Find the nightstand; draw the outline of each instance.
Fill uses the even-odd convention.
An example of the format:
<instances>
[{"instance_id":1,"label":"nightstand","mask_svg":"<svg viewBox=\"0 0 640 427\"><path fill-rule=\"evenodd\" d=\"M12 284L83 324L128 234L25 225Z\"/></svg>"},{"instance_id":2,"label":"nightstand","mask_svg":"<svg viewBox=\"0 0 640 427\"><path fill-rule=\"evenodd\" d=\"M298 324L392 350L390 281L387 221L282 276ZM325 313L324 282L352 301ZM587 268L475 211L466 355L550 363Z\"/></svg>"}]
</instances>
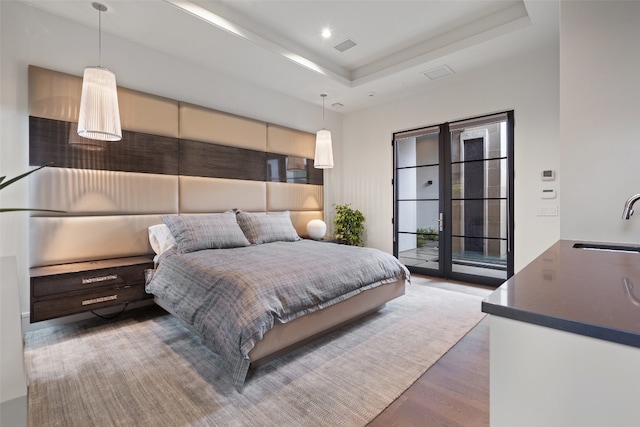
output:
<instances>
[{"instance_id":1,"label":"nightstand","mask_svg":"<svg viewBox=\"0 0 640 427\"><path fill-rule=\"evenodd\" d=\"M36 322L107 307L120 305L153 297L145 292L145 270L153 267L153 260L147 257L129 257L114 259L64 264L32 268L30 272L31 302L30 323Z\"/></svg>"}]
</instances>

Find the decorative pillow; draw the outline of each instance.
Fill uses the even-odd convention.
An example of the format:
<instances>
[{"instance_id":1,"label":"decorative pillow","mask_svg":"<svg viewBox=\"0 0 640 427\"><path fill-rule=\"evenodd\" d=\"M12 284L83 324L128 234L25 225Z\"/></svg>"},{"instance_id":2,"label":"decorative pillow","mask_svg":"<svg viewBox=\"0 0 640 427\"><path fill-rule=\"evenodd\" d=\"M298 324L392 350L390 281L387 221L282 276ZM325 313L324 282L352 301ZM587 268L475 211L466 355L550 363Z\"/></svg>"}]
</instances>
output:
<instances>
[{"instance_id":1,"label":"decorative pillow","mask_svg":"<svg viewBox=\"0 0 640 427\"><path fill-rule=\"evenodd\" d=\"M149 239L150 244L157 256L154 260L167 250L176 245L176 242L167 225L165 224L159 224L148 227Z\"/></svg>"},{"instance_id":2,"label":"decorative pillow","mask_svg":"<svg viewBox=\"0 0 640 427\"><path fill-rule=\"evenodd\" d=\"M204 249L217 249L249 246L250 245L239 226L237 222L235 212L229 211L219 214L193 215L165 215L161 217L163 221L168 227L175 239L177 244L177 249L179 253L186 253Z\"/></svg>"},{"instance_id":3,"label":"decorative pillow","mask_svg":"<svg viewBox=\"0 0 640 427\"><path fill-rule=\"evenodd\" d=\"M242 211L238 211L237 218L240 227L251 244L258 244L279 241L292 241L301 240L292 224L289 211L274 213L250 213Z\"/></svg>"}]
</instances>

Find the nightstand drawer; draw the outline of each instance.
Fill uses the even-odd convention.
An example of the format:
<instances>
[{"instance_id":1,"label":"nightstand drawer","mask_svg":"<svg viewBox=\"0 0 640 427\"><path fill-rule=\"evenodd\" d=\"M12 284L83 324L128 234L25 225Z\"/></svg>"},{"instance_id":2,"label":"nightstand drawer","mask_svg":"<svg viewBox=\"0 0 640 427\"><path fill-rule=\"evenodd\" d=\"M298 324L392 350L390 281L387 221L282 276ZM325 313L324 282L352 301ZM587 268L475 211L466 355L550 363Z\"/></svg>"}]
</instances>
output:
<instances>
[{"instance_id":1,"label":"nightstand drawer","mask_svg":"<svg viewBox=\"0 0 640 427\"><path fill-rule=\"evenodd\" d=\"M141 267L137 265L126 266L82 271L51 276L32 277L32 296L37 298L67 292L84 291L107 286L130 285L144 283L144 274L141 274ZM149 263L146 268L152 268L153 264Z\"/></svg>"},{"instance_id":2,"label":"nightstand drawer","mask_svg":"<svg viewBox=\"0 0 640 427\"><path fill-rule=\"evenodd\" d=\"M144 284L130 285L74 294L69 294L63 297L47 299L32 303L31 321L33 322L51 319L56 317L74 314L96 309L122 304L129 302L138 301L146 297L151 297L144 291Z\"/></svg>"}]
</instances>

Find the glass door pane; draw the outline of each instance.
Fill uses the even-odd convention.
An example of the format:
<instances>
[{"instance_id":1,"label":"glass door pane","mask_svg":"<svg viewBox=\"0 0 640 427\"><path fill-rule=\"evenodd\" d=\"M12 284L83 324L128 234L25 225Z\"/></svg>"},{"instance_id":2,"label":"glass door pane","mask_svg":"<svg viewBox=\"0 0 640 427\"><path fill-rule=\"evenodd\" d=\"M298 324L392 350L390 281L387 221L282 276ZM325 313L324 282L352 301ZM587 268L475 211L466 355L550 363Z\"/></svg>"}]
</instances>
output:
<instances>
[{"instance_id":1,"label":"glass door pane","mask_svg":"<svg viewBox=\"0 0 640 427\"><path fill-rule=\"evenodd\" d=\"M508 227L509 211L508 196L509 178L507 158L507 121L505 117L480 123L476 122L469 126L454 125L450 126L452 196L451 201L451 272L506 280L508 275Z\"/></svg>"},{"instance_id":2,"label":"glass door pane","mask_svg":"<svg viewBox=\"0 0 640 427\"><path fill-rule=\"evenodd\" d=\"M414 200L412 201L398 201L397 216L400 220L398 226L398 259L408 266L439 270L439 200Z\"/></svg>"},{"instance_id":3,"label":"glass door pane","mask_svg":"<svg viewBox=\"0 0 640 427\"><path fill-rule=\"evenodd\" d=\"M396 135L395 148L396 176L395 181L396 201L395 224L396 230L395 251L400 261L411 268L426 274L439 274L441 270L440 257L440 214L441 210L440 193L440 140L439 127L434 127Z\"/></svg>"}]
</instances>

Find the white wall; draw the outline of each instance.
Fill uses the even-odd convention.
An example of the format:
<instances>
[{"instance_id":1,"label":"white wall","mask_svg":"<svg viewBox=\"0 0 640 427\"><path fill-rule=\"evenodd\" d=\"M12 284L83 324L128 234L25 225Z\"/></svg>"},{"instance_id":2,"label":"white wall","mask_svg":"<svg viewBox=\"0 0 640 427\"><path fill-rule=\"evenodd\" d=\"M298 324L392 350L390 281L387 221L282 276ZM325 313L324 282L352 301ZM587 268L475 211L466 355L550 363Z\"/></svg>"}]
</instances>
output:
<instances>
[{"instance_id":1,"label":"white wall","mask_svg":"<svg viewBox=\"0 0 640 427\"><path fill-rule=\"evenodd\" d=\"M0 1L1 33L0 168L1 174L11 177L29 170L28 161L28 82L27 69L30 64L81 76L85 66L93 65L96 55L96 30L13 1ZM102 63L115 73L119 85L248 117L311 132L318 130L322 123L322 107L235 80L231 77L215 73L192 64L183 62L159 52L103 33ZM0 215L0 256L17 255L21 308L23 314L29 311L28 241L28 213L7 213ZM3 190L0 194L0 207L26 207L28 202L26 181ZM332 130L335 143L339 147L341 136L341 115L326 110L326 126ZM330 183L333 171L325 171L325 182Z\"/></svg>"},{"instance_id":2,"label":"white wall","mask_svg":"<svg viewBox=\"0 0 640 427\"><path fill-rule=\"evenodd\" d=\"M545 169L559 170L558 46L550 46L538 52L512 59L498 70L476 75L473 79L453 80L451 84L422 92L387 104L346 115L344 119L343 149L340 153L342 180L333 183L339 186L334 193L340 202L349 202L366 216L367 245L391 252L393 230L391 221L393 209L392 178L392 150L391 141L393 132L489 113L513 109L515 113L515 270L520 269L559 238L559 217L537 217L537 208L559 204L559 200L540 200L541 189L540 172Z\"/></svg>"},{"instance_id":3,"label":"white wall","mask_svg":"<svg viewBox=\"0 0 640 427\"><path fill-rule=\"evenodd\" d=\"M560 73L561 161L562 180L561 225L561 238L640 243L640 214L627 221L620 219L624 203L629 196L640 193L640 45L640 1L612 1L573 2L569 1L561 3Z\"/></svg>"}]
</instances>

